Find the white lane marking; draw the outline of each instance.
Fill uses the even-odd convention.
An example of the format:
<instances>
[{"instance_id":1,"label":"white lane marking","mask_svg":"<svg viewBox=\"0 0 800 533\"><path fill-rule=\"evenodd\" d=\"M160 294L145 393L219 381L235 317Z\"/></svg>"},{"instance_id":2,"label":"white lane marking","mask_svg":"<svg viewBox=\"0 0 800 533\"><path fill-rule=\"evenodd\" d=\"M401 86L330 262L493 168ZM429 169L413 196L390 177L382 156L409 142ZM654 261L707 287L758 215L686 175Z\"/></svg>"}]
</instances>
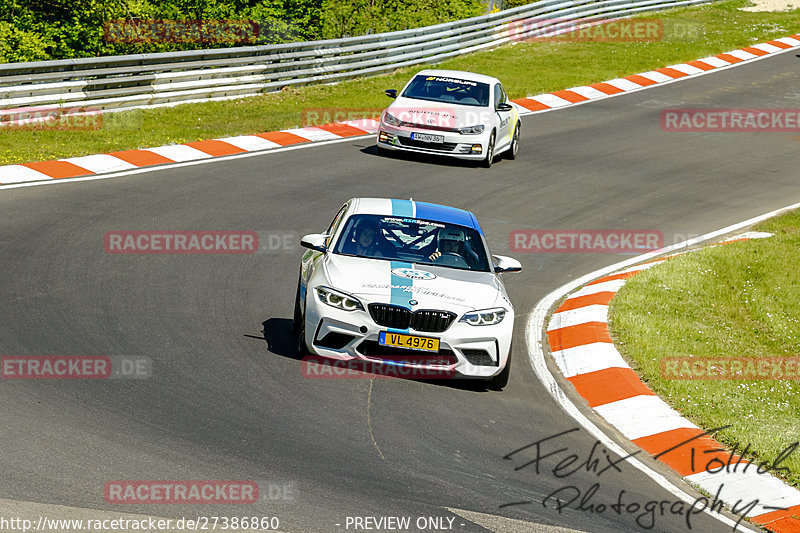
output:
<instances>
[{"instance_id":1,"label":"white lane marking","mask_svg":"<svg viewBox=\"0 0 800 533\"><path fill-rule=\"evenodd\" d=\"M50 176L47 175L23 165L9 165L7 166L0 167L0 184L10 184L42 180L51 180Z\"/></svg>"},{"instance_id":2,"label":"white lane marking","mask_svg":"<svg viewBox=\"0 0 800 533\"><path fill-rule=\"evenodd\" d=\"M624 279L618 279L586 286L571 294L568 299L594 294L601 292L616 292L625 284L626 280Z\"/></svg>"},{"instance_id":3,"label":"white lane marking","mask_svg":"<svg viewBox=\"0 0 800 533\"><path fill-rule=\"evenodd\" d=\"M652 252L637 256L584 275L552 291L539 301L530 314L526 325L525 338L531 365L537 377L554 400L564 411L578 422L586 431L597 439L611 452L623 457L628 453L585 416L563 391L545 362L545 339L544 330L549 311L562 298L574 290L596 279L614 272L657 257L664 254L717 238L790 210L800 208L800 203L796 203L698 237ZM676 497L688 504L694 503L694 498L674 485L671 481L636 458L629 458L628 462ZM727 517L705 510L706 513L732 528L736 528L736 522ZM739 527L756 531L748 526L740 524Z\"/></svg>"},{"instance_id":4,"label":"white lane marking","mask_svg":"<svg viewBox=\"0 0 800 533\"><path fill-rule=\"evenodd\" d=\"M662 83L668 81L674 80L675 78L659 72L653 71L647 71L649 72L640 73L639 75L652 80L658 83Z\"/></svg>"},{"instance_id":5,"label":"white lane marking","mask_svg":"<svg viewBox=\"0 0 800 533\"><path fill-rule=\"evenodd\" d=\"M779 479L771 475L757 473L758 465L754 464L747 465L743 462L740 466L735 463L725 470L711 472L705 471L689 475L686 479L696 484L714 496L722 485L720 493L720 499L726 502L732 502L741 501L746 505L758 498L758 503L754 508L747 512L746 516L750 517L775 511L764 507L787 508L793 506L800 505L800 492L786 485Z\"/></svg>"},{"instance_id":6,"label":"white lane marking","mask_svg":"<svg viewBox=\"0 0 800 533\"><path fill-rule=\"evenodd\" d=\"M157 154L177 162L184 162L202 159L208 159L213 157L211 155L189 146L183 145L167 145L169 146L164 146L146 149L145 151L149 151Z\"/></svg>"},{"instance_id":7,"label":"white lane marking","mask_svg":"<svg viewBox=\"0 0 800 533\"><path fill-rule=\"evenodd\" d=\"M768 43L761 43L750 46L752 47L769 53L774 53L782 50L782 48L776 46Z\"/></svg>"},{"instance_id":8,"label":"white lane marking","mask_svg":"<svg viewBox=\"0 0 800 533\"><path fill-rule=\"evenodd\" d=\"M255 151L269 149L279 147L279 144L254 135L241 135L243 136L238 136L216 139L230 144L246 151Z\"/></svg>"},{"instance_id":9,"label":"white lane marking","mask_svg":"<svg viewBox=\"0 0 800 533\"><path fill-rule=\"evenodd\" d=\"M643 86L639 84L623 78L617 78L603 82L625 91L631 91L643 88Z\"/></svg>"},{"instance_id":10,"label":"white lane marking","mask_svg":"<svg viewBox=\"0 0 800 533\"><path fill-rule=\"evenodd\" d=\"M610 368L630 368L613 344L609 343L598 342L574 347L563 350L552 352L553 357L563 376L569 378L578 375Z\"/></svg>"},{"instance_id":11,"label":"white lane marking","mask_svg":"<svg viewBox=\"0 0 800 533\"><path fill-rule=\"evenodd\" d=\"M118 171L138 168L138 167L112 155L104 154L96 154L92 155L62 159L61 161L68 162L95 173L100 173Z\"/></svg>"},{"instance_id":12,"label":"white lane marking","mask_svg":"<svg viewBox=\"0 0 800 533\"><path fill-rule=\"evenodd\" d=\"M621 432L626 438L633 440L680 428L697 428L697 426L686 419L657 396L649 395L641 395L594 407L595 411Z\"/></svg>"},{"instance_id":13,"label":"white lane marking","mask_svg":"<svg viewBox=\"0 0 800 533\"><path fill-rule=\"evenodd\" d=\"M282 130L282 131L296 135L312 141L339 139L343 137L319 128L313 127L306 127L304 128L297 128Z\"/></svg>"},{"instance_id":14,"label":"white lane marking","mask_svg":"<svg viewBox=\"0 0 800 533\"><path fill-rule=\"evenodd\" d=\"M758 55L738 49L727 52L727 54L740 59L747 61L753 59L757 57L765 57L763 56L756 56Z\"/></svg>"},{"instance_id":15,"label":"white lane marking","mask_svg":"<svg viewBox=\"0 0 800 533\"><path fill-rule=\"evenodd\" d=\"M604 98L608 96L607 94L592 87L588 86L579 86L568 89L580 95L590 99L597 99Z\"/></svg>"},{"instance_id":16,"label":"white lane marking","mask_svg":"<svg viewBox=\"0 0 800 533\"><path fill-rule=\"evenodd\" d=\"M664 261L659 261L657 262L649 263L632 267L617 272L621 274L623 273L627 273L643 271L658 265ZM620 280L624 282L628 280L626 280Z\"/></svg>"},{"instance_id":17,"label":"white lane marking","mask_svg":"<svg viewBox=\"0 0 800 533\"><path fill-rule=\"evenodd\" d=\"M363 130L369 133L375 133L378 131L380 123L379 121L372 119L362 119L358 120L348 120L341 123Z\"/></svg>"},{"instance_id":18,"label":"white lane marking","mask_svg":"<svg viewBox=\"0 0 800 533\"><path fill-rule=\"evenodd\" d=\"M704 70L694 66L684 63L681 64L671 65L667 67L690 75L700 74L704 72Z\"/></svg>"},{"instance_id":19,"label":"white lane marking","mask_svg":"<svg viewBox=\"0 0 800 533\"><path fill-rule=\"evenodd\" d=\"M553 108L563 107L566 106L573 104L567 100L552 94L542 94L526 97L530 100L533 100Z\"/></svg>"},{"instance_id":20,"label":"white lane marking","mask_svg":"<svg viewBox=\"0 0 800 533\"><path fill-rule=\"evenodd\" d=\"M792 37L782 37L784 38L773 39L776 41L781 42L790 46L795 47L800 46L800 40L796 39ZM785 49L782 51L786 51L791 49Z\"/></svg>"},{"instance_id":21,"label":"white lane marking","mask_svg":"<svg viewBox=\"0 0 800 533\"><path fill-rule=\"evenodd\" d=\"M711 56L697 60L717 68L724 67L733 65L730 62L714 56Z\"/></svg>"},{"instance_id":22,"label":"white lane marking","mask_svg":"<svg viewBox=\"0 0 800 533\"><path fill-rule=\"evenodd\" d=\"M546 330L551 331L567 327L593 322L603 322L607 323L609 305L594 304L578 308L559 312L553 314Z\"/></svg>"}]
</instances>

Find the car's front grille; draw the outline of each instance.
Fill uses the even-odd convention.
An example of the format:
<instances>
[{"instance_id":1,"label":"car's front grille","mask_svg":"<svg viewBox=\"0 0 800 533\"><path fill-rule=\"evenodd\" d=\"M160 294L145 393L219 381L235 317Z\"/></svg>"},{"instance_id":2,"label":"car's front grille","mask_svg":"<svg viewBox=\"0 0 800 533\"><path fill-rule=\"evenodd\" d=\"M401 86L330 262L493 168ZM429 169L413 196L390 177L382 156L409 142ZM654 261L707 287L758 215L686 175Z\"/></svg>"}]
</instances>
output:
<instances>
[{"instance_id":1,"label":"car's front grille","mask_svg":"<svg viewBox=\"0 0 800 533\"><path fill-rule=\"evenodd\" d=\"M373 303L368 305L369 311L372 318L379 326L401 329L405 329L409 327L411 318L411 311L403 307L384 304L377 304Z\"/></svg>"},{"instance_id":2,"label":"car's front grille","mask_svg":"<svg viewBox=\"0 0 800 533\"><path fill-rule=\"evenodd\" d=\"M418 331L431 332L443 332L448 328L456 317L455 313L433 310L420 310L413 313L410 327Z\"/></svg>"},{"instance_id":3,"label":"car's front grille","mask_svg":"<svg viewBox=\"0 0 800 533\"><path fill-rule=\"evenodd\" d=\"M398 139L402 145L440 151L453 151L458 145L458 143L443 142L441 143L434 143L416 140L401 136L397 136Z\"/></svg>"},{"instance_id":4,"label":"car's front grille","mask_svg":"<svg viewBox=\"0 0 800 533\"><path fill-rule=\"evenodd\" d=\"M369 311L372 318L379 326L401 329L411 328L418 331L427 332L443 332L450 326L456 317L455 313L437 310L421 310L413 312L404 307L385 304L378 304L374 303L368 305Z\"/></svg>"},{"instance_id":5,"label":"car's front grille","mask_svg":"<svg viewBox=\"0 0 800 533\"><path fill-rule=\"evenodd\" d=\"M488 351L481 349L471 349L463 348L461 351L470 364L478 366L498 366L498 361L493 361Z\"/></svg>"}]
</instances>

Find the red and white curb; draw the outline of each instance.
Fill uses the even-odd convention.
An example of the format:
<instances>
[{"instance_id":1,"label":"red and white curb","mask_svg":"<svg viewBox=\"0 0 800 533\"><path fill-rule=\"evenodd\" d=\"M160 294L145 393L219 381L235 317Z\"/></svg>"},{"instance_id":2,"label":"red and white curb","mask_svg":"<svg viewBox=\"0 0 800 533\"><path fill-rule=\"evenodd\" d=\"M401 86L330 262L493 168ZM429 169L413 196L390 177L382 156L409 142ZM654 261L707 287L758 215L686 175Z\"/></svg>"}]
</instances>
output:
<instances>
[{"instance_id":1,"label":"red and white curb","mask_svg":"<svg viewBox=\"0 0 800 533\"><path fill-rule=\"evenodd\" d=\"M785 484L780 480L731 452L669 406L641 381L615 348L608 329L609 303L628 278L679 254L673 254L599 277L568 296L552 315L546 329L551 354L562 375L587 402L590 407L629 440L704 491L716 496L730 508L769 530L779 532L800 531L800 520L794 517L800 515L800 491ZM769 233L749 232L721 242L728 243L749 239L770 237Z\"/></svg>"},{"instance_id":2,"label":"red and white curb","mask_svg":"<svg viewBox=\"0 0 800 533\"><path fill-rule=\"evenodd\" d=\"M0 166L0 184L9 184L84 176L131 170L148 166L184 162L272 149L305 143L337 140L375 134L379 123L372 118L310 127L200 141L145 149L122 151L49 161Z\"/></svg>"},{"instance_id":3,"label":"red and white curb","mask_svg":"<svg viewBox=\"0 0 800 533\"><path fill-rule=\"evenodd\" d=\"M268 150L281 147L376 134L379 123L374 118L309 127L215 139L145 149L131 150L48 161L0 166L0 185L87 176L130 170L149 166L183 162ZM800 33L790 36L701 59L589 85L513 100L522 110L521 115L543 112L627 93L705 74L711 71L744 63L800 47Z\"/></svg>"},{"instance_id":4,"label":"red and white curb","mask_svg":"<svg viewBox=\"0 0 800 533\"><path fill-rule=\"evenodd\" d=\"M513 101L531 112L547 111L634 91L705 74L711 71L740 64L773 54L787 51L800 46L800 33L790 36L685 63L672 65L650 71L614 79L586 86L580 86Z\"/></svg>"}]
</instances>

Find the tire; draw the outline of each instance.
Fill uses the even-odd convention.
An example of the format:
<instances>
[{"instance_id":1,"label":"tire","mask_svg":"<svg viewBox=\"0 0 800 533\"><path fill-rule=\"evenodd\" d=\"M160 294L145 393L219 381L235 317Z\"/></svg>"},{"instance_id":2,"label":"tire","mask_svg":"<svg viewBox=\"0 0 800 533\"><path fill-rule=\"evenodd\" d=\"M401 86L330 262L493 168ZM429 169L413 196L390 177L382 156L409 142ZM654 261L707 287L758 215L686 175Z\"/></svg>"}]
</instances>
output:
<instances>
[{"instance_id":1,"label":"tire","mask_svg":"<svg viewBox=\"0 0 800 533\"><path fill-rule=\"evenodd\" d=\"M518 153L519 149L519 141L520 129L521 125L520 122L517 122L512 140L511 145L508 150L506 155L509 160L513 160L517 158Z\"/></svg>"},{"instance_id":2,"label":"tire","mask_svg":"<svg viewBox=\"0 0 800 533\"><path fill-rule=\"evenodd\" d=\"M505 368L497 375L491 378L489 386L490 389L496 391L502 391L507 384L509 379L511 364L511 350L509 350L509 354Z\"/></svg>"},{"instance_id":3,"label":"tire","mask_svg":"<svg viewBox=\"0 0 800 533\"><path fill-rule=\"evenodd\" d=\"M488 142L486 155L482 162L482 166L485 168L491 168L494 158L495 134L495 132L493 131Z\"/></svg>"},{"instance_id":4,"label":"tire","mask_svg":"<svg viewBox=\"0 0 800 533\"><path fill-rule=\"evenodd\" d=\"M293 322L293 333L295 337L298 358L310 354L305 341L305 322L303 314L301 310L300 293L300 283L298 279L298 284L296 293Z\"/></svg>"}]
</instances>

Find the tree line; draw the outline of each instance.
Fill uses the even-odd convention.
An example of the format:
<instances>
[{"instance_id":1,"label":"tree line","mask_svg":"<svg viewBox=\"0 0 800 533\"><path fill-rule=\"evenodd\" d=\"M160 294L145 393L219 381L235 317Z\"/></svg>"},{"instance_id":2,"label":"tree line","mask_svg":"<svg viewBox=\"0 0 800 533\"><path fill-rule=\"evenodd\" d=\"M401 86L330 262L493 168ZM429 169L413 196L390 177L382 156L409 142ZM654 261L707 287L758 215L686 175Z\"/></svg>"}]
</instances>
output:
<instances>
[{"instance_id":1,"label":"tree line","mask_svg":"<svg viewBox=\"0 0 800 533\"><path fill-rule=\"evenodd\" d=\"M487 11L487 0L80 0L0 0L0 63L172 51L330 39L420 27L481 15Z\"/></svg>"}]
</instances>

